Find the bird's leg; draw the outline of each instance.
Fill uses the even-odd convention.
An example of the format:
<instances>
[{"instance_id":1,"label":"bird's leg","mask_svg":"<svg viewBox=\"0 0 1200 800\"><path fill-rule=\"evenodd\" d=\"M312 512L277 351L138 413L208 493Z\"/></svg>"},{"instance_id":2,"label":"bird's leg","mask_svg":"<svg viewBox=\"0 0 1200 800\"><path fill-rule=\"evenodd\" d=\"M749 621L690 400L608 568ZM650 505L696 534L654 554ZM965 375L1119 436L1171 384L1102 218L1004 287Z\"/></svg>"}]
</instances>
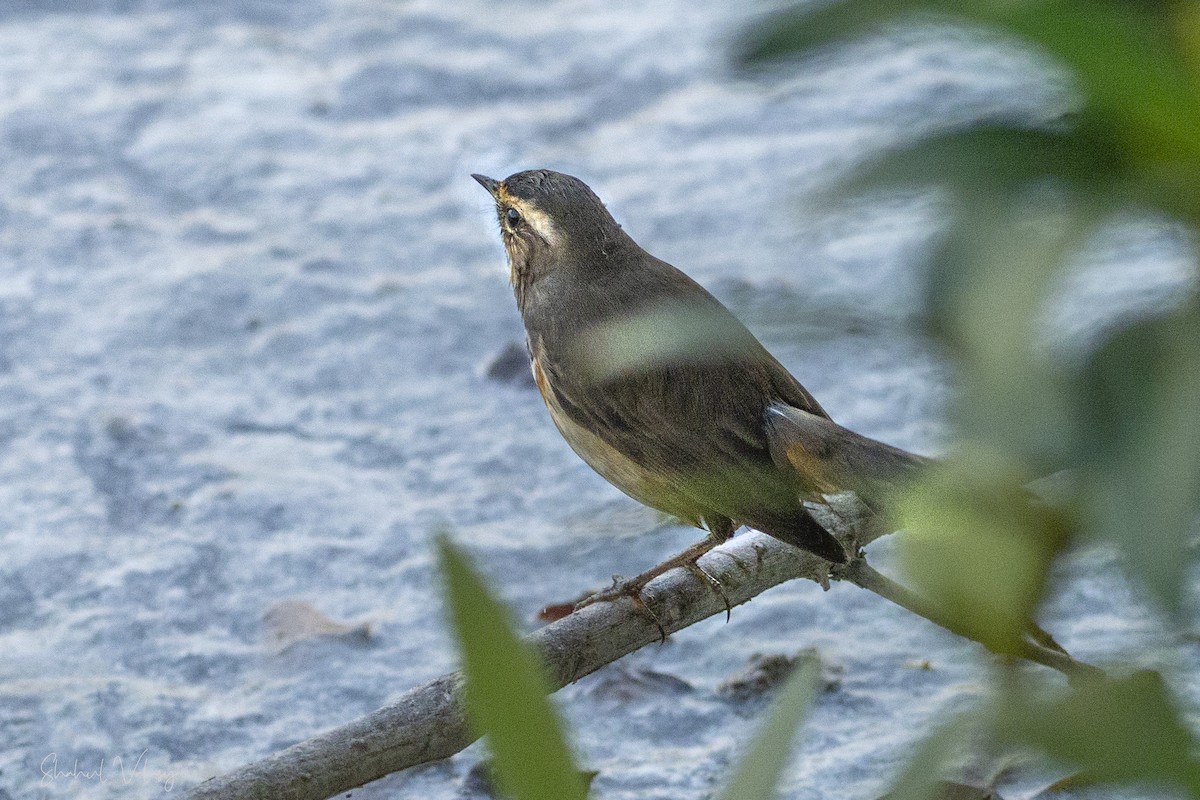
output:
<instances>
[{"instance_id":1,"label":"bird's leg","mask_svg":"<svg viewBox=\"0 0 1200 800\"><path fill-rule=\"evenodd\" d=\"M702 541L689 547L675 556L632 578L625 579L614 575L614 585L608 589L595 593L577 604L576 609L582 608L597 602L614 600L623 596L639 594L646 584L669 571L678 567L690 568L699 558L724 541L710 534Z\"/></svg>"},{"instance_id":2,"label":"bird's leg","mask_svg":"<svg viewBox=\"0 0 1200 800\"><path fill-rule=\"evenodd\" d=\"M680 553L633 578L625 579L615 575L613 585L584 599L575 606L576 611L597 602L610 601L629 596L636 606L647 613L658 627L664 641L666 637L665 629L647 605L641 591L649 582L671 570L682 566L700 577L721 596L725 603L728 617L730 610L729 600L721 589L719 581L697 564L699 558L728 539L733 529L731 524L722 525L710 523L710 534L702 541L689 547Z\"/></svg>"},{"instance_id":3,"label":"bird's leg","mask_svg":"<svg viewBox=\"0 0 1200 800\"><path fill-rule=\"evenodd\" d=\"M719 516L717 517L706 517L704 521L709 531L709 535L706 540L711 542L705 552L731 538L737 526L729 518ZM685 566L700 578L707 581L710 587L721 597L726 609L726 623L731 620L731 604L720 583L716 578L701 567L698 562L700 556L698 556Z\"/></svg>"}]
</instances>

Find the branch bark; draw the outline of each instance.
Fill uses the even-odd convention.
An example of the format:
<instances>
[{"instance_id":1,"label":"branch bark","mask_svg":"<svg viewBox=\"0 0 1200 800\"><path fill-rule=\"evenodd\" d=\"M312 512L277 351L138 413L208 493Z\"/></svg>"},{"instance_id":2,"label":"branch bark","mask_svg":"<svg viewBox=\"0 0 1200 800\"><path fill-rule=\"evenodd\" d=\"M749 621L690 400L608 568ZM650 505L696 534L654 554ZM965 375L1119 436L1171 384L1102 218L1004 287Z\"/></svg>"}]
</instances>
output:
<instances>
[{"instance_id":1,"label":"branch bark","mask_svg":"<svg viewBox=\"0 0 1200 800\"><path fill-rule=\"evenodd\" d=\"M186 800L322 800L403 769L449 757L471 744L476 738L468 727L462 703L462 676L453 672L409 691L393 703L363 717L192 788ZM689 570L675 569L648 583L642 595L668 634L726 611L725 597L733 607L776 585L797 578L806 578L827 586L829 563L763 534L748 531L713 550L700 560L701 567L720 582L725 599ZM556 690L642 647L660 641L660 628L626 597L616 601L596 603L525 636L526 642L539 650ZM911 593L870 570L847 569L842 577L941 624ZM1074 676L1093 669L1033 641L1024 656ZM846 520L854 517L854 506L838 502L834 515L823 515L821 522L847 542L852 537ZM888 531L856 530L858 544L865 544Z\"/></svg>"}]
</instances>

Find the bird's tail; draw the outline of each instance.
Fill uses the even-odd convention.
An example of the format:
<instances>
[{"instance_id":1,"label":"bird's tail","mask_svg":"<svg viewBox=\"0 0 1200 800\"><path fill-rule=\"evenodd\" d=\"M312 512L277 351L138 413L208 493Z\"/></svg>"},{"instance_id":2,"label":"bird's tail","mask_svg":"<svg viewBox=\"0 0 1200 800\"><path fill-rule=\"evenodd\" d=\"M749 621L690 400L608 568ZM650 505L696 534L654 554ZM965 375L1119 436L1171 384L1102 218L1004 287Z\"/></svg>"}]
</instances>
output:
<instances>
[{"instance_id":1,"label":"bird's tail","mask_svg":"<svg viewBox=\"0 0 1200 800\"><path fill-rule=\"evenodd\" d=\"M786 404L776 403L768 407L764 421L772 458L781 467L794 469L805 487L824 495L853 490L868 506L879 509L895 489L910 482L918 471L932 464L930 460L854 432L825 417L812 414Z\"/></svg>"}]
</instances>

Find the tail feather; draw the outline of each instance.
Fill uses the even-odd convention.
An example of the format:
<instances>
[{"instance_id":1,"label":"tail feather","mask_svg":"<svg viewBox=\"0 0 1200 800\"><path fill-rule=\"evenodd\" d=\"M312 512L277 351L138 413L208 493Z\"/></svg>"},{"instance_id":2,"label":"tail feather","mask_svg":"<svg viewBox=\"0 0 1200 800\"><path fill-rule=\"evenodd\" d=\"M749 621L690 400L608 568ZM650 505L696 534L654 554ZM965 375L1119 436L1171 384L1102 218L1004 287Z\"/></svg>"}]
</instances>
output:
<instances>
[{"instance_id":1,"label":"tail feather","mask_svg":"<svg viewBox=\"0 0 1200 800\"><path fill-rule=\"evenodd\" d=\"M808 551L836 564L846 563L848 558L842 544L812 516L808 509L801 506L796 514L785 520L773 520L762 523L751 524L751 526L787 543Z\"/></svg>"},{"instance_id":2,"label":"tail feather","mask_svg":"<svg viewBox=\"0 0 1200 800\"><path fill-rule=\"evenodd\" d=\"M878 509L895 489L911 481L917 472L931 464L931 460L858 434L830 420L787 405L777 403L770 406L765 415L765 425L772 458L778 466L795 470L803 486L819 494L832 494L852 490L869 506Z\"/></svg>"}]
</instances>

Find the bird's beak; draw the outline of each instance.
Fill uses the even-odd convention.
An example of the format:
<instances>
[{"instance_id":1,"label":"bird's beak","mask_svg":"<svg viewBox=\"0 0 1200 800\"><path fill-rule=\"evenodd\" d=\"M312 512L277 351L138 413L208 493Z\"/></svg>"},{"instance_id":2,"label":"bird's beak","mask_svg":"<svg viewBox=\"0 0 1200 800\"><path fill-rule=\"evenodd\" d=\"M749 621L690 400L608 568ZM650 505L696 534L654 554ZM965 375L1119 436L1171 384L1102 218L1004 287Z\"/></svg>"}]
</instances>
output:
<instances>
[{"instance_id":1,"label":"bird's beak","mask_svg":"<svg viewBox=\"0 0 1200 800\"><path fill-rule=\"evenodd\" d=\"M478 174L472 174L472 177L479 183L494 197L496 197L500 186L500 182L494 179Z\"/></svg>"}]
</instances>

